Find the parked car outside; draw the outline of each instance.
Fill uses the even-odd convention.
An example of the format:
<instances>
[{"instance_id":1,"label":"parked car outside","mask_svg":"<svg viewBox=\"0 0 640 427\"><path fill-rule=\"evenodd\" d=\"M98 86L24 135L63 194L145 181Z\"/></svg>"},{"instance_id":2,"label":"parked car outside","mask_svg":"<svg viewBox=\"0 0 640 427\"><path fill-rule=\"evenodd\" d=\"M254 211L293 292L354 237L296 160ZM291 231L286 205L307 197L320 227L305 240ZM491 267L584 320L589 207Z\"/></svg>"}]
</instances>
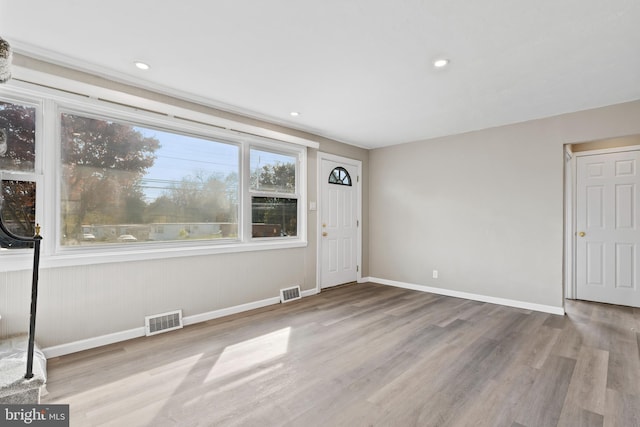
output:
<instances>
[{"instance_id":1,"label":"parked car outside","mask_svg":"<svg viewBox=\"0 0 640 427\"><path fill-rule=\"evenodd\" d=\"M132 235L128 234L123 234L125 235L120 235L117 239L118 241L123 242L132 242L137 241L137 238Z\"/></svg>"}]
</instances>

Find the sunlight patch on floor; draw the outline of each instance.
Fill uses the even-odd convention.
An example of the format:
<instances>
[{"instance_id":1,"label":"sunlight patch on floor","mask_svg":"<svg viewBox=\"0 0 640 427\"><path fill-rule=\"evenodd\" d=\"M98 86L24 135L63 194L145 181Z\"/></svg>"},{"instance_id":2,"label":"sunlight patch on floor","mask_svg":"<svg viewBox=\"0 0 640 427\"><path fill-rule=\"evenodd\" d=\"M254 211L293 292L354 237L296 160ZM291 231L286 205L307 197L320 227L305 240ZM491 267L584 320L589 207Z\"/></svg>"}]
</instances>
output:
<instances>
[{"instance_id":1,"label":"sunlight patch on floor","mask_svg":"<svg viewBox=\"0 0 640 427\"><path fill-rule=\"evenodd\" d=\"M222 377L231 375L251 369L258 365L274 359L287 353L289 344L289 339L291 331L291 327L287 327L267 334L226 347L222 354L205 379L205 382L214 380Z\"/></svg>"},{"instance_id":2,"label":"sunlight patch on floor","mask_svg":"<svg viewBox=\"0 0 640 427\"><path fill-rule=\"evenodd\" d=\"M105 416L115 411L134 412L138 407L148 405L156 401L167 402L184 383L185 379L189 377L190 373L202 358L203 354L198 354L157 367L150 371L141 372L134 375L126 376L109 384L79 393L67 398L66 403L70 403L73 410L75 406L94 408L86 410L87 417L96 419ZM129 395L126 404L119 403L115 404L100 404L104 399L108 399L109 395L113 393L115 383L123 395ZM146 391L155 389L162 386L162 393L146 393Z\"/></svg>"}]
</instances>

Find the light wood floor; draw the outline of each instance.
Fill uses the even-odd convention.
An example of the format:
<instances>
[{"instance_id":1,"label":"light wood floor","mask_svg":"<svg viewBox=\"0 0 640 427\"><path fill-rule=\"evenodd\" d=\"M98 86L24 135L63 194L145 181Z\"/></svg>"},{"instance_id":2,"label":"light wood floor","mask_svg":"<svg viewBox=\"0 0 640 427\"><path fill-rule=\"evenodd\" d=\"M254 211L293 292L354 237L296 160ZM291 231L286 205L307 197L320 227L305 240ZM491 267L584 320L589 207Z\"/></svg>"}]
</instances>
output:
<instances>
[{"instance_id":1,"label":"light wood floor","mask_svg":"<svg viewBox=\"0 0 640 427\"><path fill-rule=\"evenodd\" d=\"M43 402L71 404L71 426L109 425L122 427L149 426L453 426L640 426L640 310L594 303L568 301L564 317L371 284L357 284L334 289L306 299L190 326L181 330L147 338L138 339L49 360L49 391Z\"/></svg>"}]
</instances>

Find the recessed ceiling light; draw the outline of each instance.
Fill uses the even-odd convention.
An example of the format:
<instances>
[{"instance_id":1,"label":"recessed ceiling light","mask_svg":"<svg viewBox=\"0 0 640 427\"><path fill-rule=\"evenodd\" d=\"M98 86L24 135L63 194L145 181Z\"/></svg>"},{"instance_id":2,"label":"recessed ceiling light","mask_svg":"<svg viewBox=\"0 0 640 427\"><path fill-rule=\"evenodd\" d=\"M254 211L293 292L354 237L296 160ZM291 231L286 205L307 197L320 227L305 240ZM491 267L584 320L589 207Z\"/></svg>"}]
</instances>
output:
<instances>
[{"instance_id":1,"label":"recessed ceiling light","mask_svg":"<svg viewBox=\"0 0 640 427\"><path fill-rule=\"evenodd\" d=\"M292 111L291 113L290 111L290 115L293 117L297 117L300 116L300 113L296 111Z\"/></svg>"},{"instance_id":2,"label":"recessed ceiling light","mask_svg":"<svg viewBox=\"0 0 640 427\"><path fill-rule=\"evenodd\" d=\"M450 60L442 58L444 59L438 59L433 62L434 67L438 68L442 68L448 65Z\"/></svg>"},{"instance_id":3,"label":"recessed ceiling light","mask_svg":"<svg viewBox=\"0 0 640 427\"><path fill-rule=\"evenodd\" d=\"M146 70L150 69L150 66L146 63L139 61L134 62L134 63L136 67L142 70Z\"/></svg>"}]
</instances>

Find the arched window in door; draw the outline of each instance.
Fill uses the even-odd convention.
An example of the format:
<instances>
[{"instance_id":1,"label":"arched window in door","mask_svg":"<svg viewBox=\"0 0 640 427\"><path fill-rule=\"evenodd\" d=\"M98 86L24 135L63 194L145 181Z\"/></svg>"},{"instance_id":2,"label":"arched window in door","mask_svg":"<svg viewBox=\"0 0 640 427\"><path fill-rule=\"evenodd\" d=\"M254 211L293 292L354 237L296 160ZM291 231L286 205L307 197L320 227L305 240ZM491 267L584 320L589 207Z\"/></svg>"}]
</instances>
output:
<instances>
[{"instance_id":1,"label":"arched window in door","mask_svg":"<svg viewBox=\"0 0 640 427\"><path fill-rule=\"evenodd\" d=\"M351 178L348 172L345 168L341 167L335 167L330 174L328 182L331 184L341 185L352 186Z\"/></svg>"}]
</instances>

